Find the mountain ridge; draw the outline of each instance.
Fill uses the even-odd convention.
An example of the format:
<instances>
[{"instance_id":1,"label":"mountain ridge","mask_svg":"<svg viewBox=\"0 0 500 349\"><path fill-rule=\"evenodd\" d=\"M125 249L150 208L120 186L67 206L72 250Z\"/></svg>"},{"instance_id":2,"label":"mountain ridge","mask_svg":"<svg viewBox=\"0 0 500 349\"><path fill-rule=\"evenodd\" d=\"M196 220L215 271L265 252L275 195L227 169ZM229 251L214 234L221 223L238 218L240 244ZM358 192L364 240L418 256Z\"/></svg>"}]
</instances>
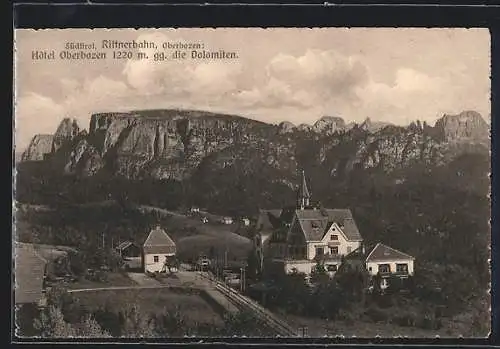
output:
<instances>
[{"instance_id":1,"label":"mountain ridge","mask_svg":"<svg viewBox=\"0 0 500 349\"><path fill-rule=\"evenodd\" d=\"M66 174L93 176L103 171L130 178L189 179L203 168L222 169L236 165L244 168L245 173L251 173L250 165L256 168L266 168L283 178L292 178L299 167L320 166L333 176L347 174L357 167L367 168L378 168L390 172L417 162L425 164L444 162L462 151L462 144L475 144L488 148L489 127L480 114L473 111L465 111L456 115L443 115L433 126L417 121L407 126L399 126L382 122L373 122L368 117L361 123L346 123L342 118L335 116L323 116L312 125L295 125L286 121L276 125L230 114L221 114L196 110L168 109L153 109L114 113L96 113L91 116L89 131L81 130L76 120L65 117L53 135L35 135L22 157L23 162L49 161L53 167ZM453 153L448 145L453 143Z\"/></svg>"}]
</instances>

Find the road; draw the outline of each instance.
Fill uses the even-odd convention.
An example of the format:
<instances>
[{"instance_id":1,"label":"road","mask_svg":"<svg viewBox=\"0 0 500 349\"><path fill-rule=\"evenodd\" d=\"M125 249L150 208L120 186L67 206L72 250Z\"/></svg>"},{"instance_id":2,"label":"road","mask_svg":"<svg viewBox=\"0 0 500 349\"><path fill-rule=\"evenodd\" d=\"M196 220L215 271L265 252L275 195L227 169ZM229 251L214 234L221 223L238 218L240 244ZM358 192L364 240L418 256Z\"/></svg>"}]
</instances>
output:
<instances>
[{"instance_id":1,"label":"road","mask_svg":"<svg viewBox=\"0 0 500 349\"><path fill-rule=\"evenodd\" d=\"M176 287L188 287L202 289L215 289L215 283L205 276L202 276L200 272L193 271L189 271L181 267L181 269L170 277L168 276L164 276L159 279L152 278L142 273L127 273L131 280L133 280L138 285L118 286L107 286L91 288L74 289L68 290L69 293L114 290L139 289L161 288Z\"/></svg>"},{"instance_id":2,"label":"road","mask_svg":"<svg viewBox=\"0 0 500 349\"><path fill-rule=\"evenodd\" d=\"M161 285L161 283L157 280L148 276L143 273L127 273L128 277L139 285L142 286L148 286Z\"/></svg>"}]
</instances>

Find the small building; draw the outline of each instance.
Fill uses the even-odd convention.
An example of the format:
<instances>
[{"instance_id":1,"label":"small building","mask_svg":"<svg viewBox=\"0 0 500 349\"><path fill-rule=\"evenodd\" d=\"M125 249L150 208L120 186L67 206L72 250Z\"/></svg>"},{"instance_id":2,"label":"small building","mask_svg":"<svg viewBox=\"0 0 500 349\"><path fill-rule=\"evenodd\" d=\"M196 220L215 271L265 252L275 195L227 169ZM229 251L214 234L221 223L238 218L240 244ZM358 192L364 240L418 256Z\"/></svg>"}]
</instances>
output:
<instances>
[{"instance_id":1,"label":"small building","mask_svg":"<svg viewBox=\"0 0 500 349\"><path fill-rule=\"evenodd\" d=\"M203 224L209 223L208 222L208 218L206 217L202 217L201 220Z\"/></svg>"},{"instance_id":2,"label":"small building","mask_svg":"<svg viewBox=\"0 0 500 349\"><path fill-rule=\"evenodd\" d=\"M143 246L143 262L144 272L160 272L165 269L165 266L172 257L176 255L176 246L174 242L162 228L158 224L149 234Z\"/></svg>"},{"instance_id":3,"label":"small building","mask_svg":"<svg viewBox=\"0 0 500 349\"><path fill-rule=\"evenodd\" d=\"M130 241L125 241L116 246L115 249L120 256L125 259L128 258L134 258L141 257L141 249L139 245L134 242Z\"/></svg>"},{"instance_id":4,"label":"small building","mask_svg":"<svg viewBox=\"0 0 500 349\"><path fill-rule=\"evenodd\" d=\"M371 276L379 275L381 278L381 288L384 289L388 287L387 279L391 277L397 277L403 279L414 274L414 264L415 258L407 254L390 247L381 243L377 243L366 258L366 269Z\"/></svg>"},{"instance_id":5,"label":"small building","mask_svg":"<svg viewBox=\"0 0 500 349\"><path fill-rule=\"evenodd\" d=\"M126 269L140 269L142 264L141 251L141 247L137 243L130 241L124 241L114 248L115 250L122 258Z\"/></svg>"},{"instance_id":6,"label":"small building","mask_svg":"<svg viewBox=\"0 0 500 349\"><path fill-rule=\"evenodd\" d=\"M31 304L37 306L44 306L45 304L44 290L47 267L47 261L38 254L31 245L17 244L15 248L15 256L14 277L15 285L14 300L16 305Z\"/></svg>"},{"instance_id":7,"label":"small building","mask_svg":"<svg viewBox=\"0 0 500 349\"><path fill-rule=\"evenodd\" d=\"M197 207L191 207L190 212L193 213L199 213L200 211L201 210Z\"/></svg>"},{"instance_id":8,"label":"small building","mask_svg":"<svg viewBox=\"0 0 500 349\"><path fill-rule=\"evenodd\" d=\"M224 224L233 224L233 219L230 217L223 217L221 221Z\"/></svg>"}]
</instances>

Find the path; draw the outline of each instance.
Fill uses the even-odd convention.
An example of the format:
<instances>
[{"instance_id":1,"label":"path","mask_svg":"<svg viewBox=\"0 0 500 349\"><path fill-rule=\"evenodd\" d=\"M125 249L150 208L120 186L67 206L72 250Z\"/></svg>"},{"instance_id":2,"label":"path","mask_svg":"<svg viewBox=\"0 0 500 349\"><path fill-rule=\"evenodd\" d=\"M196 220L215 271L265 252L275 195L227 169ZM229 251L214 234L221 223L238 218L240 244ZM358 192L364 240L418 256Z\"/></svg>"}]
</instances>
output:
<instances>
[{"instance_id":1,"label":"path","mask_svg":"<svg viewBox=\"0 0 500 349\"><path fill-rule=\"evenodd\" d=\"M187 215L172 211L156 207L153 206L141 205L139 207L140 210L150 212L154 212L154 211L168 215L176 216L178 217L189 218Z\"/></svg>"},{"instance_id":2,"label":"path","mask_svg":"<svg viewBox=\"0 0 500 349\"><path fill-rule=\"evenodd\" d=\"M142 273L127 273L128 277L139 285L142 286L148 286L161 285L161 283L157 280L146 275Z\"/></svg>"},{"instance_id":3,"label":"path","mask_svg":"<svg viewBox=\"0 0 500 349\"><path fill-rule=\"evenodd\" d=\"M120 290L144 289L166 288L169 288L173 286L169 285L166 285L158 284L157 285L141 286L137 285L133 286L112 286L97 288L93 288L77 289L67 290L68 294L69 293L90 292L97 291Z\"/></svg>"}]
</instances>

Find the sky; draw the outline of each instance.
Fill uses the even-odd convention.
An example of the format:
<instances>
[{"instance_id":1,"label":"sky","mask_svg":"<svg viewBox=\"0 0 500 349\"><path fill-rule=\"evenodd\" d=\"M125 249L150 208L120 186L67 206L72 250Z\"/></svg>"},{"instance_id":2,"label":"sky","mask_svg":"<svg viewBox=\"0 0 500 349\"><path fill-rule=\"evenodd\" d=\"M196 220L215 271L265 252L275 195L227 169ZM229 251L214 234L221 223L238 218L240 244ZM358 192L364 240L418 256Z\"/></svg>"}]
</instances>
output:
<instances>
[{"instance_id":1,"label":"sky","mask_svg":"<svg viewBox=\"0 0 500 349\"><path fill-rule=\"evenodd\" d=\"M186 29L79 29L15 30L15 101L14 108L16 149L23 151L34 135L54 133L61 120L66 117L76 118L81 128L88 128L91 114L100 112L168 108L196 109L235 114L270 123L286 122L312 124L323 116L340 116L347 122L360 122L369 117L373 120L405 125L417 119L432 124L444 114L457 114L465 110L477 110L489 123L490 107L490 38L488 29L366 28L281 28L274 29L246 28ZM67 42L95 42L99 52L102 39L113 40L147 40L157 43L159 52L163 42L200 43L206 51L236 51L238 58L231 60L168 60L156 62L149 60L116 60L110 59L94 61L50 60L32 60L32 50L55 50L57 55ZM151 58L156 50L142 50Z\"/></svg>"}]
</instances>

